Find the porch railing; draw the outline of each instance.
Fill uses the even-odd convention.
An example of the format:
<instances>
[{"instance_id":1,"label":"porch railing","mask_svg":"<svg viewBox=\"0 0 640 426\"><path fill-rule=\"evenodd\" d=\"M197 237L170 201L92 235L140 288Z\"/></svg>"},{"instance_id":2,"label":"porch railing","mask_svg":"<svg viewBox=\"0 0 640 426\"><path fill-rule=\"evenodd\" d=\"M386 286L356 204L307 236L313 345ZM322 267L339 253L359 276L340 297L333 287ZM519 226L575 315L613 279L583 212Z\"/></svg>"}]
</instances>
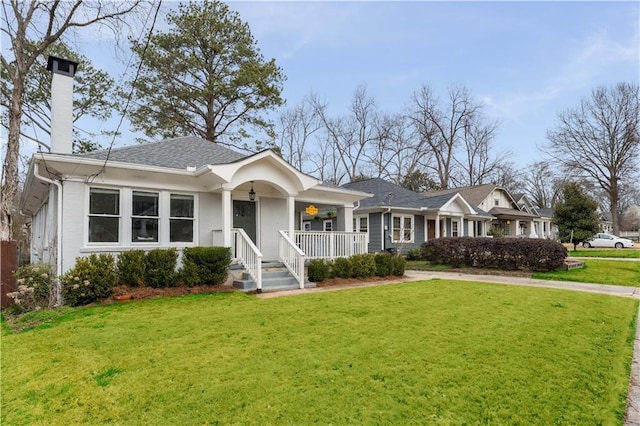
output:
<instances>
[{"instance_id":1,"label":"porch railing","mask_svg":"<svg viewBox=\"0 0 640 426\"><path fill-rule=\"evenodd\" d=\"M315 259L319 258L326 259L334 259L340 257L349 257L356 254L363 254L368 252L366 237L367 234L363 232L336 232L294 231L294 239L295 243L304 253L308 259Z\"/></svg>"},{"instance_id":2,"label":"porch railing","mask_svg":"<svg viewBox=\"0 0 640 426\"><path fill-rule=\"evenodd\" d=\"M304 288L304 270L305 254L287 234L285 231L279 231L279 256L280 262L282 262L289 271L298 281L300 290Z\"/></svg>"},{"instance_id":3,"label":"porch railing","mask_svg":"<svg viewBox=\"0 0 640 426\"><path fill-rule=\"evenodd\" d=\"M262 261L263 255L251 240L244 230L240 228L233 228L231 231L231 253L233 258L245 268L256 284L257 291L262 291Z\"/></svg>"}]
</instances>

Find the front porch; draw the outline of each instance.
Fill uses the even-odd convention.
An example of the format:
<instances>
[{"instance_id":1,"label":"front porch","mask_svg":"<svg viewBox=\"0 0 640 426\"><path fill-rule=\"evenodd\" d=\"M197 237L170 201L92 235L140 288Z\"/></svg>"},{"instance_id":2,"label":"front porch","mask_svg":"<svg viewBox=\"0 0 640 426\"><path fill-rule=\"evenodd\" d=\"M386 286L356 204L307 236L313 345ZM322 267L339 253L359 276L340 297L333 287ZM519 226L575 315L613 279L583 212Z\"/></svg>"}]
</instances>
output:
<instances>
[{"instance_id":1,"label":"front porch","mask_svg":"<svg viewBox=\"0 0 640 426\"><path fill-rule=\"evenodd\" d=\"M307 260L316 259L332 260L341 257L347 257L368 252L366 233L362 232L332 231L293 231L293 233L281 230L277 232L278 248L278 261L288 272L290 276L279 276L283 281L294 279L300 289L305 288L306 273L305 268ZM276 262L272 259L265 259L261 251L242 228L231 228L230 248L233 262L242 266L255 285L255 289L260 293L263 289L263 268L272 266ZM214 230L212 239L213 245L224 246L223 230Z\"/></svg>"}]
</instances>

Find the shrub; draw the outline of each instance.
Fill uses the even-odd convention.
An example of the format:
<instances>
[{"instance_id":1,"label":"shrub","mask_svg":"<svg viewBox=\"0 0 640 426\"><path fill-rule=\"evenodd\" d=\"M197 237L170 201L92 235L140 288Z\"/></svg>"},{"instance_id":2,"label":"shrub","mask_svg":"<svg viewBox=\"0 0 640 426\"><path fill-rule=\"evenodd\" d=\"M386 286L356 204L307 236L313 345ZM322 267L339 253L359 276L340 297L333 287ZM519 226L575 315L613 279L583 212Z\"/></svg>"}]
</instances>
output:
<instances>
[{"instance_id":1,"label":"shrub","mask_svg":"<svg viewBox=\"0 0 640 426\"><path fill-rule=\"evenodd\" d=\"M387 252L379 253L375 254L376 270L376 275L381 277L390 276L392 269L392 257L394 256Z\"/></svg>"},{"instance_id":2,"label":"shrub","mask_svg":"<svg viewBox=\"0 0 640 426\"><path fill-rule=\"evenodd\" d=\"M391 275L396 276L403 276L405 272L406 263L406 259L404 257L400 256L392 256L391 263Z\"/></svg>"},{"instance_id":3,"label":"shrub","mask_svg":"<svg viewBox=\"0 0 640 426\"><path fill-rule=\"evenodd\" d=\"M145 268L145 252L142 250L131 250L129 251L121 252L118 256L117 266L119 282L122 284L126 284L132 286L144 286Z\"/></svg>"},{"instance_id":4,"label":"shrub","mask_svg":"<svg viewBox=\"0 0 640 426\"><path fill-rule=\"evenodd\" d=\"M61 277L62 294L65 303L74 306L84 305L102 300L112 296L113 288L117 283L117 277L114 257L109 254L92 254L87 257L77 258L74 267Z\"/></svg>"},{"instance_id":5,"label":"shrub","mask_svg":"<svg viewBox=\"0 0 640 426\"><path fill-rule=\"evenodd\" d=\"M372 254L358 254L360 255L355 255L349 258L351 266L351 276L355 278L364 278L374 276L376 273L376 267L375 256Z\"/></svg>"},{"instance_id":6,"label":"shrub","mask_svg":"<svg viewBox=\"0 0 640 426\"><path fill-rule=\"evenodd\" d=\"M321 282L328 278L330 273L330 268L329 264L322 259L314 259L309 262L307 271L308 279L312 282Z\"/></svg>"},{"instance_id":7,"label":"shrub","mask_svg":"<svg viewBox=\"0 0 640 426\"><path fill-rule=\"evenodd\" d=\"M16 305L21 311L26 312L51 307L55 303L52 285L54 275L50 264L44 263L37 263L37 264L21 266L14 274L18 286L16 292L6 294L14 300Z\"/></svg>"},{"instance_id":8,"label":"shrub","mask_svg":"<svg viewBox=\"0 0 640 426\"><path fill-rule=\"evenodd\" d=\"M414 261L422 259L421 250L420 248L412 248L407 251L406 258L408 260Z\"/></svg>"},{"instance_id":9,"label":"shrub","mask_svg":"<svg viewBox=\"0 0 640 426\"><path fill-rule=\"evenodd\" d=\"M231 262L231 256L229 248L223 247L193 247L184 249L182 258L183 266L180 272L180 277L183 283L188 286L193 286L203 284L220 284L226 281L228 274L228 268Z\"/></svg>"},{"instance_id":10,"label":"shrub","mask_svg":"<svg viewBox=\"0 0 640 426\"><path fill-rule=\"evenodd\" d=\"M148 252L145 258L145 277L144 281L148 286L156 288L167 287L171 287L175 285L177 281L176 265L177 263L177 252L174 247L169 249L154 249Z\"/></svg>"},{"instance_id":11,"label":"shrub","mask_svg":"<svg viewBox=\"0 0 640 426\"><path fill-rule=\"evenodd\" d=\"M352 269L351 262L349 258L336 258L333 263L332 270L332 275L336 277L343 278L352 278Z\"/></svg>"},{"instance_id":12,"label":"shrub","mask_svg":"<svg viewBox=\"0 0 640 426\"><path fill-rule=\"evenodd\" d=\"M489 238L456 237L435 239L424 243L421 248L423 254L427 260L436 263L446 264L456 267L469 267L492 268L506 270L528 269L534 271L547 271L557 269L563 265L567 255L567 249L556 241L539 239Z\"/></svg>"}]
</instances>

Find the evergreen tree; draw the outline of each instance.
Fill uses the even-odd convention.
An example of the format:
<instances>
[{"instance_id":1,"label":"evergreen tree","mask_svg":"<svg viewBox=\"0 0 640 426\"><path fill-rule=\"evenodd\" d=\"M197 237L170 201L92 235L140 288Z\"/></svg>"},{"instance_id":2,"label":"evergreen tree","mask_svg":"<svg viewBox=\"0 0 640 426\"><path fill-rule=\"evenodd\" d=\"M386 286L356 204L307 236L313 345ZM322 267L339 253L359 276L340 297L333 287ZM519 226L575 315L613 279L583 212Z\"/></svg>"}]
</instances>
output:
<instances>
[{"instance_id":1,"label":"evergreen tree","mask_svg":"<svg viewBox=\"0 0 640 426\"><path fill-rule=\"evenodd\" d=\"M577 245L583 241L593 236L598 231L599 221L597 213L598 203L587 195L584 191L581 186L574 182L569 182L562 187L562 198L560 202L556 204L554 212L553 223L558 226L559 236L562 242L572 242L575 250Z\"/></svg>"},{"instance_id":2,"label":"evergreen tree","mask_svg":"<svg viewBox=\"0 0 640 426\"><path fill-rule=\"evenodd\" d=\"M265 140L273 140L272 124L261 117L261 113L282 104L281 92L284 79L282 72L273 59L265 61L259 50L247 24L242 21L237 12L231 11L222 1L191 2L179 5L178 11L172 11L167 16L169 30L154 34L147 45L143 42L132 41L132 49L143 63L141 74L133 84L136 102L130 117L133 126L150 137L172 137L190 135L201 137L212 142L243 146L241 140L251 136L248 132L251 128L267 133Z\"/></svg>"}]
</instances>

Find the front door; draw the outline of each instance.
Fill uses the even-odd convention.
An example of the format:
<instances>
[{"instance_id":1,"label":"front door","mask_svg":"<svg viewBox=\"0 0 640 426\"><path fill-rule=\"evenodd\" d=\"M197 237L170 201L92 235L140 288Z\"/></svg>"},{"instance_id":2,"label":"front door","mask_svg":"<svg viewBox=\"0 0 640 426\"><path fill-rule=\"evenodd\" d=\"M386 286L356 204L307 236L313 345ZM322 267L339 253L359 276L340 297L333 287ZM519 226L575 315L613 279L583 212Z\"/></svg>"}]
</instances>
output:
<instances>
[{"instance_id":1,"label":"front door","mask_svg":"<svg viewBox=\"0 0 640 426\"><path fill-rule=\"evenodd\" d=\"M233 200L233 228L242 228L254 243L256 243L256 209L255 202L247 201Z\"/></svg>"},{"instance_id":2,"label":"front door","mask_svg":"<svg viewBox=\"0 0 640 426\"><path fill-rule=\"evenodd\" d=\"M427 222L427 240L430 240L435 239L435 220L432 220L428 219Z\"/></svg>"}]
</instances>

